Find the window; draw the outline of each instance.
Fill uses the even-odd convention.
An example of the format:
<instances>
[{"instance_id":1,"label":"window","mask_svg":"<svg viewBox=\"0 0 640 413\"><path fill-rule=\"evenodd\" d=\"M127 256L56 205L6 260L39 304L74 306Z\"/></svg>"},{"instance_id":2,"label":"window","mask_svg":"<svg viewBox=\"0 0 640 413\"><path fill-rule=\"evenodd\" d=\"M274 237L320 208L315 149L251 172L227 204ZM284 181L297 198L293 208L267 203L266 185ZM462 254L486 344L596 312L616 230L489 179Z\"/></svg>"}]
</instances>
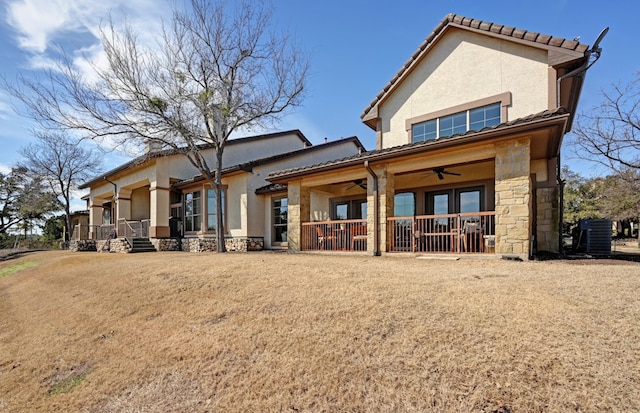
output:
<instances>
[{"instance_id":1,"label":"window","mask_svg":"<svg viewBox=\"0 0 640 413\"><path fill-rule=\"evenodd\" d=\"M458 213L478 212L484 210L484 187L472 187L470 188L463 188L439 191L435 192L430 192L426 194L426 214L431 215L440 215Z\"/></svg>"},{"instance_id":2,"label":"window","mask_svg":"<svg viewBox=\"0 0 640 413\"><path fill-rule=\"evenodd\" d=\"M213 189L207 189L207 231L217 232L217 214L216 191ZM223 191L221 192L222 198L222 218L224 223L225 215L225 192Z\"/></svg>"},{"instance_id":3,"label":"window","mask_svg":"<svg viewBox=\"0 0 640 413\"><path fill-rule=\"evenodd\" d=\"M195 192L190 192L185 195L185 206L184 210L185 216L185 231L190 232L201 231L201 211L202 207L201 202L201 191L193 191Z\"/></svg>"},{"instance_id":4,"label":"window","mask_svg":"<svg viewBox=\"0 0 640 413\"><path fill-rule=\"evenodd\" d=\"M397 217L415 216L415 194L411 192L407 193L399 193L395 195L394 200L394 216Z\"/></svg>"},{"instance_id":5,"label":"window","mask_svg":"<svg viewBox=\"0 0 640 413\"><path fill-rule=\"evenodd\" d=\"M417 142L424 141L446 137L472 130L479 130L485 127L497 125L501 122L501 103L492 104L439 117L411 125L412 135L413 142Z\"/></svg>"},{"instance_id":6,"label":"window","mask_svg":"<svg viewBox=\"0 0 640 413\"><path fill-rule=\"evenodd\" d=\"M272 199L272 224L273 228L272 235L272 242L277 243L282 243L287 242L287 233L288 211L288 199L285 197Z\"/></svg>"},{"instance_id":7,"label":"window","mask_svg":"<svg viewBox=\"0 0 640 413\"><path fill-rule=\"evenodd\" d=\"M354 199L350 200L332 201L332 219L336 220L359 219L366 219L367 215L367 203L366 199Z\"/></svg>"}]
</instances>

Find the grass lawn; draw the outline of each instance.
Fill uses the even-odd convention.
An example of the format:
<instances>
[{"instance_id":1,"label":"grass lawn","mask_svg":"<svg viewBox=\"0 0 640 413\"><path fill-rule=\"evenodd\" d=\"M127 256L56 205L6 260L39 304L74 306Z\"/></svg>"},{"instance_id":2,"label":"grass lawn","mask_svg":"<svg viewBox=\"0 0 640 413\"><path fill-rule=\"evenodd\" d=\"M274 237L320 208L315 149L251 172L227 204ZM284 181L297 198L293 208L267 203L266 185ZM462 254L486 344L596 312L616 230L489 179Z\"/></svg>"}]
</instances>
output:
<instances>
[{"instance_id":1,"label":"grass lawn","mask_svg":"<svg viewBox=\"0 0 640 413\"><path fill-rule=\"evenodd\" d=\"M495 260L444 261L399 257L296 255L280 253L194 254L188 253L106 254L39 251L0 263L0 412L58 411L79 412L271 412L413 412L561 412L640 411L640 263L619 261L571 261L515 262Z\"/></svg>"}]
</instances>

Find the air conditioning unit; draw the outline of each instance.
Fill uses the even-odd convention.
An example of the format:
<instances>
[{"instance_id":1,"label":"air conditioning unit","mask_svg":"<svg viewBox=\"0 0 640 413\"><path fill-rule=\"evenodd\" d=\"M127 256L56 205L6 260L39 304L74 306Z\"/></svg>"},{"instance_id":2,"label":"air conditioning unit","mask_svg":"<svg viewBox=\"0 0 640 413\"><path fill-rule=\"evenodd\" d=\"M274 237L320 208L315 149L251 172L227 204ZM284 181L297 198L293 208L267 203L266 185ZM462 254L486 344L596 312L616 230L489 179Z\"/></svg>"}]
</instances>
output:
<instances>
[{"instance_id":1,"label":"air conditioning unit","mask_svg":"<svg viewBox=\"0 0 640 413\"><path fill-rule=\"evenodd\" d=\"M579 230L576 248L577 250L592 254L611 254L612 224L611 220L601 219L590 219L588 220L581 220L579 224Z\"/></svg>"}]
</instances>

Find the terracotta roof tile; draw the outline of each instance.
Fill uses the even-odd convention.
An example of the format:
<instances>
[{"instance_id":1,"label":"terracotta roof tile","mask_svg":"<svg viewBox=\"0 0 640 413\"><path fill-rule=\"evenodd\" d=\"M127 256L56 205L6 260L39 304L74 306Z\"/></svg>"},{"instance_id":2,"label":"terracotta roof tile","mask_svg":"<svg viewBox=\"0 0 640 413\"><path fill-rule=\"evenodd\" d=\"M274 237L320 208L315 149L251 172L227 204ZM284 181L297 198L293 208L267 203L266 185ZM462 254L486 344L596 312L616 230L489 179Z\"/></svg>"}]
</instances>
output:
<instances>
[{"instance_id":1,"label":"terracotta roof tile","mask_svg":"<svg viewBox=\"0 0 640 413\"><path fill-rule=\"evenodd\" d=\"M536 42L547 45L552 37L553 36L542 34L540 34L536 40Z\"/></svg>"},{"instance_id":2,"label":"terracotta roof tile","mask_svg":"<svg viewBox=\"0 0 640 413\"><path fill-rule=\"evenodd\" d=\"M481 30L488 31L490 31L492 24L491 22L481 22L478 28Z\"/></svg>"},{"instance_id":3,"label":"terracotta roof tile","mask_svg":"<svg viewBox=\"0 0 640 413\"><path fill-rule=\"evenodd\" d=\"M502 25L497 24L493 23L492 25L491 23L489 30L494 33L499 34L501 33L504 26Z\"/></svg>"},{"instance_id":4,"label":"terracotta roof tile","mask_svg":"<svg viewBox=\"0 0 640 413\"><path fill-rule=\"evenodd\" d=\"M508 36L512 36L513 32L514 34L515 28L513 27L507 26L503 26L500 32L500 34L502 34Z\"/></svg>"},{"instance_id":5,"label":"terracotta roof tile","mask_svg":"<svg viewBox=\"0 0 640 413\"><path fill-rule=\"evenodd\" d=\"M528 32L530 31L526 32L523 38L526 40L530 41L535 42L539 34L540 33L534 32Z\"/></svg>"},{"instance_id":6,"label":"terracotta roof tile","mask_svg":"<svg viewBox=\"0 0 640 413\"><path fill-rule=\"evenodd\" d=\"M557 47L561 47L565 39L562 38L552 37L549 42L549 45Z\"/></svg>"},{"instance_id":7,"label":"terracotta roof tile","mask_svg":"<svg viewBox=\"0 0 640 413\"><path fill-rule=\"evenodd\" d=\"M421 56L423 52L427 49L449 24L455 24L473 29L510 37L553 47L557 47L582 53L586 51L589 46L578 42L548 35L538 33L503 25L470 18L454 14L448 14L444 18L428 36L419 47L385 86L381 92L377 94L375 99L368 105L361 115L363 119L371 109L378 104L380 100L384 97Z\"/></svg>"}]
</instances>

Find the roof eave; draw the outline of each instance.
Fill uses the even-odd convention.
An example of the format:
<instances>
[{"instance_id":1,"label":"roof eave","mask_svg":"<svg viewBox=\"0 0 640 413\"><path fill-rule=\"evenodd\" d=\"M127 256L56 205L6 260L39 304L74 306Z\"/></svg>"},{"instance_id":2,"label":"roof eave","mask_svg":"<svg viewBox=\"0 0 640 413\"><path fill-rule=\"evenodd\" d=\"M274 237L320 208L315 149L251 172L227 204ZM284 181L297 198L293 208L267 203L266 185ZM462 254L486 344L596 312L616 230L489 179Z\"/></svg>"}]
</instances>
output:
<instances>
[{"instance_id":1,"label":"roof eave","mask_svg":"<svg viewBox=\"0 0 640 413\"><path fill-rule=\"evenodd\" d=\"M560 127L559 132L562 135L569 117L568 113L564 114L513 125L508 125L495 129L490 129L440 140L434 141L430 141L422 145L415 146L409 145L388 152L376 153L370 155L364 154L360 157L347 160L343 162L338 162L331 164L319 166L315 168L287 173L277 176L265 178L267 181L275 183L285 183L292 179L300 178L309 175L362 164L366 159L370 162L377 162L399 157L421 153L429 149L441 149L453 146L500 138L506 136L525 132L529 131L533 132L538 130L556 126Z\"/></svg>"}]
</instances>

